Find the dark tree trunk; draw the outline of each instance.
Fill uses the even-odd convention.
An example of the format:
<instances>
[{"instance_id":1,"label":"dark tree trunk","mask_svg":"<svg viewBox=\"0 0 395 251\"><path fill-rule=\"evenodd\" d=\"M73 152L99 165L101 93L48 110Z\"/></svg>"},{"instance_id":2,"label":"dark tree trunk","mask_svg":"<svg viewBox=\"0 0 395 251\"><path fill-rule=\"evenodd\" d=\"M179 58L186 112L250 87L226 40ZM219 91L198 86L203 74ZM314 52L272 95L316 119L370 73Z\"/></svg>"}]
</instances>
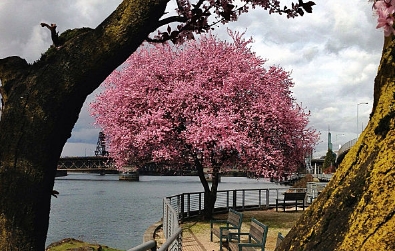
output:
<instances>
[{"instance_id":1,"label":"dark tree trunk","mask_svg":"<svg viewBox=\"0 0 395 251\"><path fill-rule=\"evenodd\" d=\"M155 30L167 4L167 0L136 0L124 2L101 24L95 29L81 33L67 42L61 48L53 49L33 65L28 65L25 60L15 57L0 59L0 92L3 102L0 124L0 250L4 251L19 250L23 251L44 250L48 227L51 195L58 161L63 147L70 135L86 97L99 86L102 81L132 53L137 49L151 31Z\"/></svg>"},{"instance_id":2,"label":"dark tree trunk","mask_svg":"<svg viewBox=\"0 0 395 251\"><path fill-rule=\"evenodd\" d=\"M195 165L198 171L198 173L199 177L204 189L204 211L203 218L207 220L211 219L212 217L215 204L217 196L217 191L219 180L219 172L220 168L218 167L213 168L213 173L211 189L210 188L208 182L206 178L203 169L203 167L200 162L201 161L195 160Z\"/></svg>"}]
</instances>

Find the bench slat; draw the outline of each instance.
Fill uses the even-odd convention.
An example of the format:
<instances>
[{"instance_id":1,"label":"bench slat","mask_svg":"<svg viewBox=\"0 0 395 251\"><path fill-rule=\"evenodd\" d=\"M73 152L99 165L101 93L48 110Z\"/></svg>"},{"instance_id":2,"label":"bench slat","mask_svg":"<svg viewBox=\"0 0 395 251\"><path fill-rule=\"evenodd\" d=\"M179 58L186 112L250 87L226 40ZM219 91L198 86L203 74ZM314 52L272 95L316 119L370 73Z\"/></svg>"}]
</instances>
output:
<instances>
[{"instance_id":1,"label":"bench slat","mask_svg":"<svg viewBox=\"0 0 395 251\"><path fill-rule=\"evenodd\" d=\"M243 250L247 251L256 249L254 247L258 247L262 250L265 250L265 245L268 231L268 227L255 219L256 218L252 218L251 221L249 233L240 233L249 237L247 243L243 242L233 242L229 242L229 249L232 251L238 251L240 246ZM233 235L237 235L235 234L230 234Z\"/></svg>"},{"instance_id":2,"label":"bench slat","mask_svg":"<svg viewBox=\"0 0 395 251\"><path fill-rule=\"evenodd\" d=\"M226 221L222 220L217 221L213 220L210 221L211 232L210 235L210 240L213 241L213 235L217 236L220 240L220 250L222 250L222 245L224 241L229 241L229 233L231 232L240 233L240 230L243 216L242 213L236 211L229 208L228 217ZM223 226L214 227L214 223L220 224Z\"/></svg>"},{"instance_id":3,"label":"bench slat","mask_svg":"<svg viewBox=\"0 0 395 251\"><path fill-rule=\"evenodd\" d=\"M253 221L251 223L250 231L249 233L252 238L254 238L255 241L260 242L264 233L264 228L256 223L257 222Z\"/></svg>"}]
</instances>

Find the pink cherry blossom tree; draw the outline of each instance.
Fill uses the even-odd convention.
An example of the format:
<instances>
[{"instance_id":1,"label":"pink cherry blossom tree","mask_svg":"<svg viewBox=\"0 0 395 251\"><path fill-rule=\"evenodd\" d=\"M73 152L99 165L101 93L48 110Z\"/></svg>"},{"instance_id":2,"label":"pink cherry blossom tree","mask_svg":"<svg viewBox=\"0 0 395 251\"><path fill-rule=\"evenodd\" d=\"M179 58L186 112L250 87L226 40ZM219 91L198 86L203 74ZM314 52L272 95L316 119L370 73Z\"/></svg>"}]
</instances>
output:
<instances>
[{"instance_id":1,"label":"pink cherry blossom tree","mask_svg":"<svg viewBox=\"0 0 395 251\"><path fill-rule=\"evenodd\" d=\"M285 172L293 172L304 162L304 158L312 149L317 140L317 134L314 130L307 128L309 114L296 104L290 89L293 85L289 73L278 67L273 66L264 68L265 60L255 55L248 46L253 41L243 39L242 34L229 32L234 42L221 41L211 34L202 37L199 41L191 40L180 46L159 45L155 46L146 46L128 58L123 68L112 73L105 81L106 90L91 104L92 114L109 139L110 153L119 167L128 164L138 164L150 162L166 163L175 168L181 168L183 164L190 164L196 167L205 192L205 201L206 217L210 217L215 202L218 183L218 175L221 170L231 167L252 171L259 175L272 176L280 175ZM204 176L203 167L213 169L213 179L211 190Z\"/></svg>"}]
</instances>

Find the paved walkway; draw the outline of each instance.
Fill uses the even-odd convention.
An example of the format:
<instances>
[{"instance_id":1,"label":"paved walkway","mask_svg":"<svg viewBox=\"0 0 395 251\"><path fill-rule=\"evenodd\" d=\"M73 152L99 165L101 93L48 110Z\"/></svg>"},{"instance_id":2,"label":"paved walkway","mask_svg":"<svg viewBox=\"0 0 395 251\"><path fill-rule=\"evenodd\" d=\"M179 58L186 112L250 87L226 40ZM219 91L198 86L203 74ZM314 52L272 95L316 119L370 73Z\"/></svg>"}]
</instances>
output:
<instances>
[{"instance_id":1,"label":"paved walkway","mask_svg":"<svg viewBox=\"0 0 395 251\"><path fill-rule=\"evenodd\" d=\"M189 229L183 231L183 250L188 251L205 251L207 250L204 245L200 242L194 233Z\"/></svg>"},{"instance_id":2,"label":"paved walkway","mask_svg":"<svg viewBox=\"0 0 395 251\"><path fill-rule=\"evenodd\" d=\"M219 239L215 236L213 242L210 241L210 224L205 222L204 226L200 225L197 229L190 225L183 225L183 250L188 251L219 251ZM222 250L227 250L226 248Z\"/></svg>"},{"instance_id":3,"label":"paved walkway","mask_svg":"<svg viewBox=\"0 0 395 251\"><path fill-rule=\"evenodd\" d=\"M183 228L182 239L182 245L183 245L182 249L186 251L209 251L213 250L218 251L219 249L219 240L217 239L212 242L210 240L210 236L209 229L205 229L204 231L198 233L194 233L190 228ZM151 240L154 235L157 242L159 246L163 244L165 240L163 238L163 232L161 228L161 222L157 222L148 229L147 230L144 237L144 242Z\"/></svg>"}]
</instances>

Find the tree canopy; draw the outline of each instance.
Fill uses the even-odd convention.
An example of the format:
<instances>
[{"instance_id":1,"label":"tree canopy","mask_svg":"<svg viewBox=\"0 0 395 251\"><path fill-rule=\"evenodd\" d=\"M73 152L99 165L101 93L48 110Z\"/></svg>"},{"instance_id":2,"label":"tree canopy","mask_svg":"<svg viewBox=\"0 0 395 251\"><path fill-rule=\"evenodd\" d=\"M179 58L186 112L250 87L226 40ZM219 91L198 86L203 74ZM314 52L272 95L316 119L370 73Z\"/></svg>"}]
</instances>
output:
<instances>
[{"instance_id":1,"label":"tree canopy","mask_svg":"<svg viewBox=\"0 0 395 251\"><path fill-rule=\"evenodd\" d=\"M218 23L226 23L230 21L236 21L242 13L247 13L251 8L262 7L270 13L277 13L281 15L285 15L289 18L293 18L299 16L303 16L305 12L312 13L312 8L315 4L313 1L303 2L303 0L298 0L298 3L291 3L291 6L281 6L280 1L276 0L244 0L240 1L228 0L199 0L195 1L185 0L176 0L177 7L176 9L176 15L170 15L165 17L158 22L158 28L161 27L157 34L148 38L147 41L154 42L161 42L169 40L175 43L183 42L187 39L194 38L194 33L204 33L209 31L215 27ZM170 24L177 23L176 27ZM164 31L162 27L166 27Z\"/></svg>"},{"instance_id":2,"label":"tree canopy","mask_svg":"<svg viewBox=\"0 0 395 251\"><path fill-rule=\"evenodd\" d=\"M243 39L241 34L229 32L234 42L224 42L210 34L198 40L191 40L180 46L161 45L144 47L129 57L121 69L113 72L105 81L106 90L100 94L92 105L92 113L110 140L110 153L120 166L129 163L145 163L151 161L163 163L170 163L174 166L187 163L193 164L198 160L206 167L229 167L237 165L264 175L274 175L293 171L304 162L304 158L312 149L317 139L317 132L307 127L309 114L296 104L290 89L294 84L288 72L279 67L273 66L264 68L265 60L256 56L248 46L253 41Z\"/></svg>"}]
</instances>

